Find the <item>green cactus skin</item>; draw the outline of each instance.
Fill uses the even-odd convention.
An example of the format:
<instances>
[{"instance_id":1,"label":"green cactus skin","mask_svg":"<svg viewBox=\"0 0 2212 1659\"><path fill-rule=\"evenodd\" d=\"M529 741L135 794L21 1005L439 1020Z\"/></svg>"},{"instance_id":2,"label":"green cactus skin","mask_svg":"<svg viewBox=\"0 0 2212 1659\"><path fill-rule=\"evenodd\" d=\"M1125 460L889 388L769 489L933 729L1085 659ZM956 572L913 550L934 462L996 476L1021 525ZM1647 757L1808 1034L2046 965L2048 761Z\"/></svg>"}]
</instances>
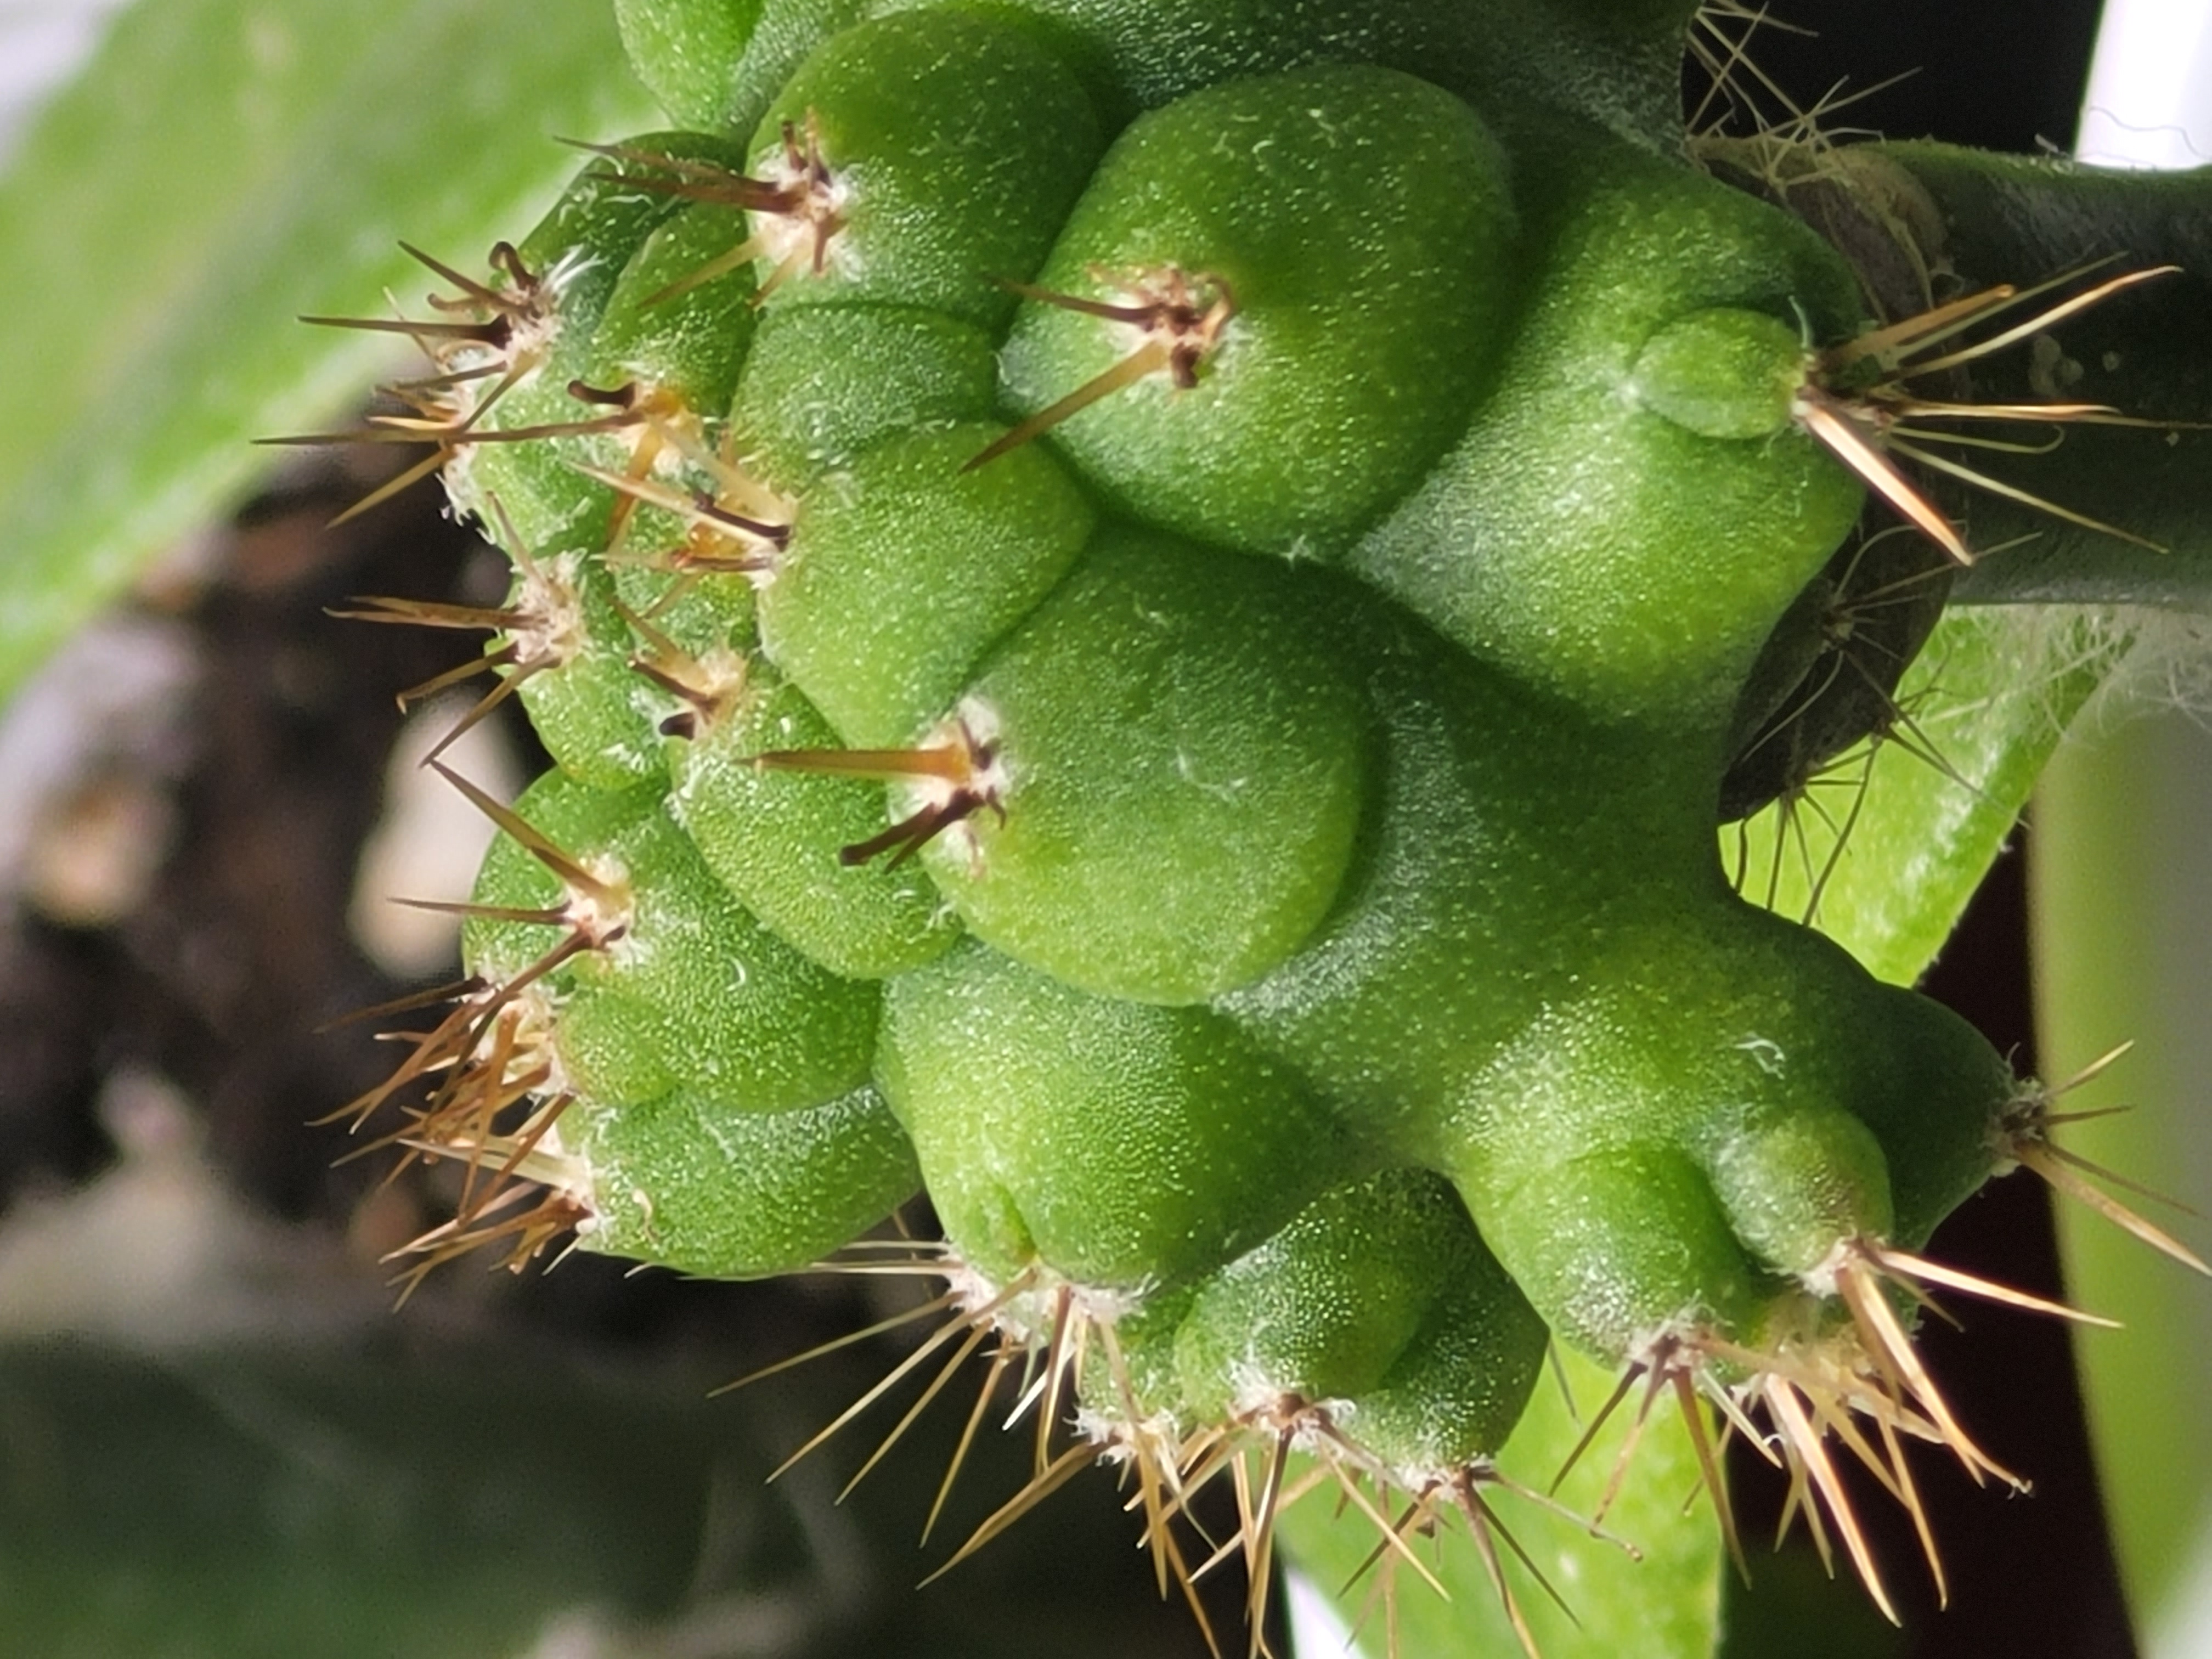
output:
<instances>
[{"instance_id":1,"label":"green cactus skin","mask_svg":"<svg viewBox=\"0 0 2212 1659\"><path fill-rule=\"evenodd\" d=\"M1057 443L1103 495L1130 516L1224 545L1295 557L1329 557L1424 473L1461 430L1504 335L1511 303L1507 267L1516 230L1504 153L1471 108L1430 83L1390 71L1341 67L1256 77L1200 92L1138 118L1103 161L1036 280L1046 291L1091 295L1098 272L1205 271L1232 297L1239 321L1187 390L1158 375L1090 407L1057 428ZM1128 349L1083 313L1031 300L1009 337L1003 362L1009 401L1030 416L1113 366ZM1236 148L1201 167L1191 164L1224 131L1240 135Z\"/></svg>"},{"instance_id":2,"label":"green cactus skin","mask_svg":"<svg viewBox=\"0 0 2212 1659\"><path fill-rule=\"evenodd\" d=\"M1364 710L1342 665L1320 639L1323 614L1319 590L1268 580L1266 567L1222 559L1173 539L1117 531L1100 535L1085 562L986 662L961 704L971 726L988 723L1006 781L999 796L1005 820L981 815L923 855L970 930L1018 958L1086 988L1148 1001L1188 1002L1254 977L1287 957L1326 914L1352 856L1363 792Z\"/></svg>"},{"instance_id":3,"label":"green cactus skin","mask_svg":"<svg viewBox=\"0 0 2212 1659\"><path fill-rule=\"evenodd\" d=\"M711 1091L735 1110L776 1112L839 1097L867 1081L881 999L872 986L838 976L809 961L736 902L648 790L609 798L556 771L539 780L518 804L518 811L593 876L605 908L620 913L605 944L575 954L538 980L558 1009L550 1039L562 1072L587 1093L610 1101L649 1100L678 1086ZM487 911L528 913L562 903L562 880L507 839L494 844L474 896ZM464 945L469 968L493 979L557 947L555 930L500 925L500 933L539 933L538 940L468 939Z\"/></svg>"},{"instance_id":4,"label":"green cactus skin","mask_svg":"<svg viewBox=\"0 0 2212 1659\"><path fill-rule=\"evenodd\" d=\"M989 647L1036 608L1074 563L1095 528L1096 514L1060 466L1038 448L1008 455L1005 466L963 474L960 462L998 436L1000 428L960 422L884 438L806 494L774 579L761 593L762 647L854 747L889 747L918 740L964 690ZM927 592L931 603L920 608L905 600L909 591Z\"/></svg>"},{"instance_id":5,"label":"green cactus skin","mask_svg":"<svg viewBox=\"0 0 2212 1659\"><path fill-rule=\"evenodd\" d=\"M527 706L558 766L501 821L465 938L475 987L360 1111L442 1071L408 1144L470 1158L482 1178L417 1266L493 1241L519 1266L570 1228L581 1245L703 1274L775 1273L834 1253L923 1188L947 1234L910 1261L949 1280L947 1330L1048 1356L1032 1400L1048 1437L1067 1407L1084 1437L1011 1511L1092 1455L1133 1462L1165 1583L1181 1492L1262 1449L1273 1491L1292 1449L1489 1533L1484 1486L1553 1339L1674 1394L1715 1480L1704 1407L1762 1407L1878 1600L1885 1595L1824 1446L1931 1436L1989 1474L1914 1358L1892 1296L1959 1279L1916 1255L1942 1217L2043 1132L2037 1095L1963 1023L1731 890L1713 834L1894 714L1887 682L1830 693L1846 611L1904 581L1917 599L1882 623L1900 671L1942 605L1943 554L1845 545L1863 501L1883 374L1853 270L1799 222L1684 163L1662 140L1684 5L1062 0L866 7L857 0L626 0L618 10L640 72L696 133L611 145L475 297L486 332L441 352L459 390L431 394L455 501L508 538L518 575L490 662ZM519 1216L493 1202L516 1179L546 1194ZM1267 1505L1240 1542L1264 1580Z\"/></svg>"},{"instance_id":6,"label":"green cactus skin","mask_svg":"<svg viewBox=\"0 0 2212 1659\"><path fill-rule=\"evenodd\" d=\"M670 812L687 831L708 867L745 906L802 952L840 975L873 979L916 968L952 945L960 933L951 912L919 865L877 860L854 867L841 861L841 848L867 840L882 823L882 790L863 781L758 767L753 758L763 752L817 750L836 746L839 735L799 690L755 659L720 706L697 722L691 736L669 742Z\"/></svg>"}]
</instances>

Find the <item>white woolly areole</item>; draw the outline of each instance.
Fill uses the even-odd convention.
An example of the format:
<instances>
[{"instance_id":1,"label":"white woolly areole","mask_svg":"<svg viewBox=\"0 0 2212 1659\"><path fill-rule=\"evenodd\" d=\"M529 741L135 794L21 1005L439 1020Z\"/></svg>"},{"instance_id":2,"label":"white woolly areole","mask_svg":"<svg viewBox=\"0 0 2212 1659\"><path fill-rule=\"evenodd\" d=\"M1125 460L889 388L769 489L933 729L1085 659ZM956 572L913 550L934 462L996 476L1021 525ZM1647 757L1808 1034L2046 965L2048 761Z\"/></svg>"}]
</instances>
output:
<instances>
[{"instance_id":1,"label":"white woolly areole","mask_svg":"<svg viewBox=\"0 0 2212 1659\"><path fill-rule=\"evenodd\" d=\"M967 1262L949 1261L944 1272L948 1291L966 1315L989 1317L994 1327L1030 1344L1049 1341L1065 1297L1069 1320L1110 1328L1141 1305L1146 1292L1082 1285L1063 1278L1038 1263L1023 1273L1014 1294Z\"/></svg>"}]
</instances>

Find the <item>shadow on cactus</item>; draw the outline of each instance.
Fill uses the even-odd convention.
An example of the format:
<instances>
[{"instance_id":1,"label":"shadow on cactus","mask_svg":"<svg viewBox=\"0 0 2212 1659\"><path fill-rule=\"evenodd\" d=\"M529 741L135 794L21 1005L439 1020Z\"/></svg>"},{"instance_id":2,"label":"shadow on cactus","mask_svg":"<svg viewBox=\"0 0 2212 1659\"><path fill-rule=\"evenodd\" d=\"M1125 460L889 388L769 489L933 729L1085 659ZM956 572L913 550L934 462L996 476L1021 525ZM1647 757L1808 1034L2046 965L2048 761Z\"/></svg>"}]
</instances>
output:
<instances>
[{"instance_id":1,"label":"shadow on cactus","mask_svg":"<svg viewBox=\"0 0 2212 1659\"><path fill-rule=\"evenodd\" d=\"M1941 1586L1906 1443L1938 1446L1978 1481L2026 1484L1976 1444L1915 1352L1912 1323L1946 1293L2069 1313L1926 1257L1936 1224L1987 1180L2021 1164L2203 1271L2051 1139L2066 1116L1956 1016L1871 974L1807 921L1784 919L1723 824L1817 802L1863 744L1906 748L1966 789L1899 688L1978 544L1962 482L2103 538L2147 538L1934 447L1999 449L2027 477L2057 427L2124 422L2197 441L2180 411L1983 392L1974 374L2073 317L2142 304L2160 268L2042 280L2048 268L1954 274L1905 242L1930 288L1899 304L1798 218L1685 161L1671 97L1687 7L1337 5L1294 43L1258 0L1227 14L1091 0L865 9L775 0L749 35L717 4L628 9L640 72L693 131L599 143L566 198L482 278L418 254L447 285L419 319L348 322L412 337L432 362L355 437L410 444L515 560L509 602L483 611L368 599L356 615L490 635L447 678L494 677L469 720L516 696L558 764L510 808L453 779L501 829L464 914L467 981L429 994L391 1079L339 1113L403 1158L464 1164L459 1212L402 1252L404 1282L481 1247L518 1268L562 1243L713 1277L832 1268L941 1285L898 1320L934 1328L823 1437L935 1364L888 1446L972 1359L986 1364L963 1445L1001 1411L1035 1434L1035 1478L945 1563L949 1567L1094 1462L1121 1469L1166 1595L1242 1558L1257 1619L1284 1506L1322 1492L1374 1528L1373 1593L1388 1607L1440 1528L1466 1531L1523 1647L1529 1595L1571 1601L1523 1530L1601 1530L1649 1414L1679 1413L1727 1548L1742 1565L1720 1453L1736 1437L1789 1472L1790 1514L1892 1607L1838 1466L1855 1461L1912 1515ZM1574 1517L1497 1462L1557 1343L1612 1370L1635 1424L1594 1513ZM1763 134L1756 179L1785 197L1827 153L1813 127ZM1240 1528L1215 1540L1182 1524L1194 1491L1231 1483ZM921 1190L942 1241L881 1231ZM1869 486L1906 524L1860 523Z\"/></svg>"}]
</instances>

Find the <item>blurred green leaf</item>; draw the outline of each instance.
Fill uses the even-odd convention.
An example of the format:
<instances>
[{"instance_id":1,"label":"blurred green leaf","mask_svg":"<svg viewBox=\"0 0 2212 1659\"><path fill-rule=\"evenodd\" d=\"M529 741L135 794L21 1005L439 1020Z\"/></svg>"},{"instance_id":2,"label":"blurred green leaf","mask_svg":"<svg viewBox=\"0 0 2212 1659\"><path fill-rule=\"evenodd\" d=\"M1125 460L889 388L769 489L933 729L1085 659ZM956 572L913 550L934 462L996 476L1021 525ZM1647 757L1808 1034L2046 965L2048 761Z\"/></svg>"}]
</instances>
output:
<instances>
[{"instance_id":1,"label":"blurred green leaf","mask_svg":"<svg viewBox=\"0 0 2212 1659\"><path fill-rule=\"evenodd\" d=\"M376 1340L136 1352L76 1340L0 1342L0 1652L51 1659L477 1659L549 1652L641 1659L731 1655L825 1659L883 1654L902 1659L1204 1659L1205 1644L1184 1607L1153 1598L1150 1567L1103 1479L1025 1522L939 1588L914 1591L933 1559L915 1547L963 1420L958 1413L928 1413L886 1458L866 1502L837 1501L860 1449L841 1444L769 1485L769 1472L816 1426L823 1406L878 1381L886 1350L859 1347L751 1390L747 1405L708 1397L703 1378L685 1365L550 1351L486 1329L474 1336L416 1322L416 1344ZM985 1434L964 1457L966 1478L942 1517L951 1538L978 1524L1030 1474L1026 1437Z\"/></svg>"},{"instance_id":2,"label":"blurred green leaf","mask_svg":"<svg viewBox=\"0 0 2212 1659\"><path fill-rule=\"evenodd\" d=\"M2212 854L2204 832L2212 817L2212 740L2194 717L2172 713L2089 732L2059 756L2038 795L2032 880L2039 1038L2046 1075L2063 1079L2124 1041L2136 1048L2063 1101L2063 1111L2103 1115L2066 1125L2057 1139L2069 1152L2197 1209L2191 1216L2105 1180L2112 1195L2202 1252L2212 1246L2212 1112L2206 1111L2212 1042L2204 1012L2212 992L2212 951L2204 922L2212 907ZM2082 1333L2075 1348L2116 1552L2130 1599L2144 1626L2148 1655L2200 1653L2206 1632L2159 1633L2192 1595L2201 1599L2212 1520L2212 1427L2203 1394L2212 1367L2212 1302L2203 1281L2078 1203L2062 1197L2056 1207L2070 1299L2122 1322L2124 1329Z\"/></svg>"},{"instance_id":3,"label":"blurred green leaf","mask_svg":"<svg viewBox=\"0 0 2212 1659\"><path fill-rule=\"evenodd\" d=\"M651 103L629 74L605 0L143 0L119 21L90 70L43 115L0 187L0 258L8 303L0 321L0 695L173 541L233 503L271 461L249 439L343 423L380 371L406 360L388 337L302 326L297 314L387 315L386 287L417 293L430 283L398 246L399 238L472 269L494 238L527 225L580 161L555 137L607 137L651 120Z\"/></svg>"},{"instance_id":4,"label":"blurred green leaf","mask_svg":"<svg viewBox=\"0 0 2212 1659\"><path fill-rule=\"evenodd\" d=\"M202 1353L161 1361L72 1343L0 1348L0 1624L7 1651L54 1658L155 1653L178 1659L355 1659L521 1653L548 1621L567 1609L596 1606L632 1618L677 1607L696 1559L711 1474L722 1462L745 1467L726 1423L635 1388L590 1385L566 1370L491 1353L415 1363L379 1354Z\"/></svg>"},{"instance_id":5,"label":"blurred green leaf","mask_svg":"<svg viewBox=\"0 0 2212 1659\"><path fill-rule=\"evenodd\" d=\"M1746 896L1793 919L1810 919L1882 979L1909 986L1924 973L2010 836L2035 781L2073 718L2126 650L2126 637L2093 617L2051 606L1957 608L1947 613L1896 691L1899 718L1890 736L1872 749L1853 749L1808 785L1798 800L1778 804L1722 832L1723 857Z\"/></svg>"},{"instance_id":6,"label":"blurred green leaf","mask_svg":"<svg viewBox=\"0 0 2212 1659\"><path fill-rule=\"evenodd\" d=\"M1579 1356L1562 1351L1562 1374L1540 1378L1530 1406L1498 1460L1501 1470L1523 1490L1490 1486L1477 1491L1501 1530L1495 1545L1515 1601L1545 1659L1707 1659L1718 1639L1723 1546L1711 1507L1702 1498L1685 1507L1699 1479L1696 1455L1670 1395L1654 1400L1638 1434L1641 1390L1624 1400L1559 1486L1556 1508L1542 1500L1617 1380ZM1462 1516L1448 1512L1434 1542L1417 1535L1407 1540L1449 1594L1441 1597L1404 1561L1378 1549L1378 1529L1356 1508L1340 1506L1326 1484L1283 1515L1284 1540L1322 1591L1337 1595L1345 1623L1358 1627L1359 1651L1375 1656L1391 1652L1427 1659L1520 1659L1524 1652ZM1631 1434L1638 1435L1632 1462L1599 1537L1569 1517L1596 1513ZM1395 1648L1381 1589L1387 1567L1395 1577Z\"/></svg>"}]
</instances>

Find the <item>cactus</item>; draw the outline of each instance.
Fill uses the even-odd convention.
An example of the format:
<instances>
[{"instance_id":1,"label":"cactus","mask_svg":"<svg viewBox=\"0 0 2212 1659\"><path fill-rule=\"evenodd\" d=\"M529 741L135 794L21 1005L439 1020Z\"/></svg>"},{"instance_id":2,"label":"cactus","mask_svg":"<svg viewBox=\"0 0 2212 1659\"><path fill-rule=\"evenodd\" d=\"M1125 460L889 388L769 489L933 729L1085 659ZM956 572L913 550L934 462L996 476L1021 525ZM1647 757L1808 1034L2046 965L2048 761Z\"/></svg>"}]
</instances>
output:
<instances>
[{"instance_id":1,"label":"cactus","mask_svg":"<svg viewBox=\"0 0 2212 1659\"><path fill-rule=\"evenodd\" d=\"M375 615L483 627L489 707L519 694L559 767L510 810L467 912L467 985L355 1121L423 1077L438 1085L388 1139L471 1168L459 1214L417 1243L412 1274L486 1243L520 1266L558 1240L709 1275L761 1276L832 1259L921 1186L945 1237L870 1256L943 1281L937 1349L1031 1371L1039 1477L969 1547L1091 1461L1131 1465L1164 1585L1194 1577L1173 1522L1194 1487L1259 1458L1237 1547L1261 1595L1290 1455L1304 1454L1377 1524L1387 1577L1410 1527L1456 1511L1532 1649L1499 1546L1497 1461L1555 1340L1676 1408L1738 1560L1715 1422L1767 1446L1885 1612L1888 1594L1836 1464L1854 1456L1918 1516L1903 1437L1940 1442L1975 1479L2022 1483L1976 1446L1913 1352L1912 1311L1936 1291L2035 1304L1919 1254L1945 1213L2017 1164L2075 1190L2048 1102L1962 1022L1730 884L1715 829L1803 793L1838 754L1909 720L1896 686L1976 547L1936 479L1965 479L2105 542L2149 538L1948 459L1961 422L2169 422L2178 410L1958 389L2008 344L2161 276L2151 268L1938 295L1902 313L1801 220L1713 176L1743 155L1670 154L1655 74L1526 81L1528 61L1660 65L1686 8L1341 7L1295 37L1256 3L1182 33L1151 6L946 4L877 14L771 3L738 52L720 5L626 9L640 74L702 131L605 143L545 222L412 325L434 372L398 387L453 493L516 560L508 605L462 617L380 600ZM1906 173L1974 220L1988 168L1943 156ZM1906 528L1854 531L1870 486ZM2101 1194L2092 1200L2192 1266L2188 1252ZM1772 193L1806 184L1761 156Z\"/></svg>"},{"instance_id":2,"label":"cactus","mask_svg":"<svg viewBox=\"0 0 2212 1659\"><path fill-rule=\"evenodd\" d=\"M540 226L472 268L425 259L445 286L409 332L432 360L385 417L514 561L508 600L481 611L378 599L364 615L485 631L477 717L517 698L557 764L510 809L468 790L502 830L466 911L465 984L349 1118L404 1154L466 1164L460 1212L412 1247L408 1278L486 1245L517 1267L565 1243L714 1277L890 1267L941 1284L924 1358L990 1356L986 1395L1020 1368L1038 1474L956 1559L1092 1462L1127 1467L1164 1589L1200 1572L1178 1516L1209 1480L1236 1482L1255 1616L1289 1486L1327 1484L1376 1527L1376 1577L1426 1571L1407 1537L1458 1517L1522 1644L1534 1649L1508 1509L1541 1502L1498 1464L1554 1342L1620 1377L1613 1401L1676 1413L1721 1532L1741 1561L1717 1447L1742 1434L1790 1468L1797 1511L1888 1609L1885 1580L1837 1468L1854 1457L1918 1518L1905 1438L1940 1443L1974 1479L2021 1484L1970 1438L1913 1349L1916 1310L1940 1291L2040 1304L1924 1255L1936 1223L1989 1179L2024 1165L2196 1267L2203 1264L2065 1162L2053 1099L1939 1006L1879 977L1784 903L1779 823L1859 745L1911 743L1913 657L1975 625L1946 602L2125 592L2148 546L2185 584L2204 518L2203 362L2140 351L2202 294L2154 262L2198 253L2201 224L2100 183L2140 265L2105 270L2065 215L2076 180L1951 152L1684 142L1673 92L1689 5L1585 0L1194 4L1079 0L877 8L823 0L627 0L617 9L638 73L683 126L601 143ZM2051 477L1958 460L1954 434L2067 427ZM2116 501L2094 456L2166 440L2157 489ZM2021 341L2061 328L2090 383L2060 396ZM886 1239L877 1225L925 1192L943 1241ZM2026 562L1992 550L2018 512L2057 526ZM2015 807L2031 768L2009 751L1977 775ZM1754 817L1773 863L1723 854Z\"/></svg>"}]
</instances>

